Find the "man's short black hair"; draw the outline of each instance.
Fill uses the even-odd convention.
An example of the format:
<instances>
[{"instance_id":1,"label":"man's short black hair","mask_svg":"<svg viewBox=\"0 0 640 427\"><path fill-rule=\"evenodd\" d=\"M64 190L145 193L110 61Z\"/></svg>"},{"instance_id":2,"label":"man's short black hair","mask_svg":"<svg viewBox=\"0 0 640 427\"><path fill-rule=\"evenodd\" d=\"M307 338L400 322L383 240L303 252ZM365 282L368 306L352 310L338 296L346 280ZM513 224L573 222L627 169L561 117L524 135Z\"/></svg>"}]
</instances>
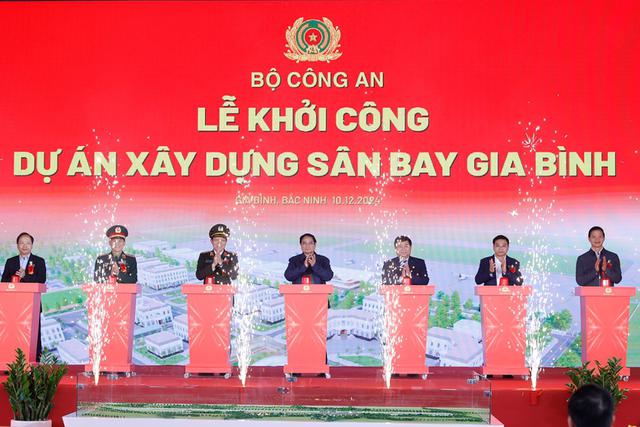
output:
<instances>
[{"instance_id":1,"label":"man's short black hair","mask_svg":"<svg viewBox=\"0 0 640 427\"><path fill-rule=\"evenodd\" d=\"M610 427L612 423L614 408L613 400L609 392L596 384L587 384L577 389L570 398L568 404L568 408L569 416L575 427Z\"/></svg>"},{"instance_id":2,"label":"man's short black hair","mask_svg":"<svg viewBox=\"0 0 640 427\"><path fill-rule=\"evenodd\" d=\"M495 246L496 241L501 240L505 240L507 243L508 246L510 244L509 240L506 236L502 235L498 235L493 238L492 242Z\"/></svg>"},{"instance_id":3,"label":"man's short black hair","mask_svg":"<svg viewBox=\"0 0 640 427\"><path fill-rule=\"evenodd\" d=\"M396 246L398 242L408 242L410 247L411 245L412 247L412 242L410 238L409 237L404 235L400 235L394 239L394 247Z\"/></svg>"},{"instance_id":4,"label":"man's short black hair","mask_svg":"<svg viewBox=\"0 0 640 427\"><path fill-rule=\"evenodd\" d=\"M314 235L310 233L305 233L301 235L299 240L301 245L303 240L306 237L311 237L314 243L314 244L318 242L317 241Z\"/></svg>"},{"instance_id":5,"label":"man's short black hair","mask_svg":"<svg viewBox=\"0 0 640 427\"><path fill-rule=\"evenodd\" d=\"M605 237L605 233L602 227L598 226L594 226L589 229L588 236L590 238L593 231L598 231L598 230L602 232L603 236L604 237Z\"/></svg>"},{"instance_id":6,"label":"man's short black hair","mask_svg":"<svg viewBox=\"0 0 640 427\"><path fill-rule=\"evenodd\" d=\"M22 232L17 236L16 240L16 244L18 244L21 237L26 236L30 238L32 244L34 243L34 239L33 236L26 232Z\"/></svg>"}]
</instances>

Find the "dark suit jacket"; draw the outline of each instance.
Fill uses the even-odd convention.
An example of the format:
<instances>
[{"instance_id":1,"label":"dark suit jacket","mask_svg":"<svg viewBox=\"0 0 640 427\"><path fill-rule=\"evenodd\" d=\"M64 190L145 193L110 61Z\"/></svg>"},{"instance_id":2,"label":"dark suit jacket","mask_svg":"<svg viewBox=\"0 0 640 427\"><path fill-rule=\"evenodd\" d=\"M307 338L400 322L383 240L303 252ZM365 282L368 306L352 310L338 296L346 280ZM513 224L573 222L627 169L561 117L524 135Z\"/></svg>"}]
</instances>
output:
<instances>
[{"instance_id":1,"label":"dark suit jacket","mask_svg":"<svg viewBox=\"0 0 640 427\"><path fill-rule=\"evenodd\" d=\"M576 281L579 286L599 286L600 284L601 274L594 269L594 268L597 257L595 253L591 248L588 251L578 257L576 264ZM601 252L601 257L606 257L607 261L611 262L611 268L607 268L605 273L606 277L610 279L612 285L618 283L622 280L621 267L619 257L614 253L603 248Z\"/></svg>"},{"instance_id":2,"label":"dark suit jacket","mask_svg":"<svg viewBox=\"0 0 640 427\"><path fill-rule=\"evenodd\" d=\"M111 275L111 268L114 263L124 263L126 267L126 272L119 270L117 278L117 283L133 284L137 283L137 262L135 256L123 253L118 257L114 257L112 252L97 257L94 268L94 281L97 283L106 283Z\"/></svg>"},{"instance_id":3,"label":"dark suit jacket","mask_svg":"<svg viewBox=\"0 0 640 427\"><path fill-rule=\"evenodd\" d=\"M32 262L34 266L34 274L28 274L28 269L25 267L25 276L19 281L23 283L46 283L46 265L44 259L31 253L27 263L27 265ZM20 268L19 256L15 256L6 260L1 282L11 282L12 277Z\"/></svg>"},{"instance_id":4,"label":"dark suit jacket","mask_svg":"<svg viewBox=\"0 0 640 427\"><path fill-rule=\"evenodd\" d=\"M382 280L382 285L393 285L402 283L402 277L399 257L395 257L395 258L385 261L383 265ZM425 261L422 259L410 256L408 262L411 273L411 283L414 285L426 285L429 283L429 279Z\"/></svg>"},{"instance_id":5,"label":"dark suit jacket","mask_svg":"<svg viewBox=\"0 0 640 427\"><path fill-rule=\"evenodd\" d=\"M222 265L213 266L214 257L215 255L213 251L205 252L200 253L197 265L196 273L196 277L204 283L209 276L213 276L214 283L219 284L231 284L231 280L235 280L238 275L238 259L236 254L225 250L221 255L222 261Z\"/></svg>"},{"instance_id":6,"label":"dark suit jacket","mask_svg":"<svg viewBox=\"0 0 640 427\"><path fill-rule=\"evenodd\" d=\"M490 260L494 258L496 256L490 256L480 260L478 271L475 277L476 284L481 285L493 286L497 285L496 272L490 273ZM508 278L510 287L514 285L519 286L523 284L523 279L520 270L520 264L518 260L507 256L506 259L507 265L503 267L503 276Z\"/></svg>"},{"instance_id":7,"label":"dark suit jacket","mask_svg":"<svg viewBox=\"0 0 640 427\"><path fill-rule=\"evenodd\" d=\"M287 268L284 274L286 279L294 284L301 284L303 276L307 275L311 276L311 280L312 284L323 284L332 279L334 274L331 268L329 259L323 255L316 254L316 262L314 266L308 268L304 265L306 256L303 254L299 254L289 259Z\"/></svg>"},{"instance_id":8,"label":"dark suit jacket","mask_svg":"<svg viewBox=\"0 0 640 427\"><path fill-rule=\"evenodd\" d=\"M33 262L34 266L34 274L28 274L28 269L25 267L25 276L19 281L22 283L46 283L46 264L44 259L31 253L26 265ZM11 282L11 278L20 267L19 255L7 259L5 265L1 280L3 282ZM38 316L38 333L36 351L36 361L40 361L40 357L42 352L41 343L40 316ZM40 307L40 314L42 311L42 307Z\"/></svg>"}]
</instances>

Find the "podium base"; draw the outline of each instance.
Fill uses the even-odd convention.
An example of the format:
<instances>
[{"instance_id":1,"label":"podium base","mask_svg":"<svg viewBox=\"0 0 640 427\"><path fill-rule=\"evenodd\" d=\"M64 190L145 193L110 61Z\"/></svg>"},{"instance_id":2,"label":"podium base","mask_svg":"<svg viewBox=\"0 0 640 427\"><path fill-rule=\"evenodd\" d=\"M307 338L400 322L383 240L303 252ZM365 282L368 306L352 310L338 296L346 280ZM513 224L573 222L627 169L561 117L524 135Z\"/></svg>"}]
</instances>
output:
<instances>
[{"instance_id":1,"label":"podium base","mask_svg":"<svg viewBox=\"0 0 640 427\"><path fill-rule=\"evenodd\" d=\"M134 364L114 364L102 365L101 363L99 370L100 373L121 373L130 374L134 372ZM85 364L85 372L89 373L93 373L93 364Z\"/></svg>"},{"instance_id":2,"label":"podium base","mask_svg":"<svg viewBox=\"0 0 640 427\"><path fill-rule=\"evenodd\" d=\"M510 375L529 376L530 372L529 368L522 366L482 366L479 370L480 375Z\"/></svg>"},{"instance_id":3,"label":"podium base","mask_svg":"<svg viewBox=\"0 0 640 427\"><path fill-rule=\"evenodd\" d=\"M425 365L409 365L405 366L392 366L392 374L397 375L426 375L430 373L428 367Z\"/></svg>"},{"instance_id":4,"label":"podium base","mask_svg":"<svg viewBox=\"0 0 640 427\"><path fill-rule=\"evenodd\" d=\"M230 374L232 371L232 365L196 365L190 364L185 366L185 374Z\"/></svg>"},{"instance_id":5,"label":"podium base","mask_svg":"<svg viewBox=\"0 0 640 427\"><path fill-rule=\"evenodd\" d=\"M328 364L310 365L292 365L288 364L283 367L285 375L286 374L298 373L303 374L329 374L330 368Z\"/></svg>"}]
</instances>

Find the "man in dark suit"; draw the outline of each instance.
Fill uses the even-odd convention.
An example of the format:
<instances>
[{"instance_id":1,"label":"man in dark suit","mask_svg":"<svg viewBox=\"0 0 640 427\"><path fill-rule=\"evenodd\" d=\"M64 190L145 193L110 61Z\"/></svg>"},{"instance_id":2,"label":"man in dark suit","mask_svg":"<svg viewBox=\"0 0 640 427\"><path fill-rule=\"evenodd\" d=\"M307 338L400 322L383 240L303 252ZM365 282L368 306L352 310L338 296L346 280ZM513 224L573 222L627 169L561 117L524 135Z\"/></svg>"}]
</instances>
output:
<instances>
[{"instance_id":1,"label":"man in dark suit","mask_svg":"<svg viewBox=\"0 0 640 427\"><path fill-rule=\"evenodd\" d=\"M588 251L578 257L576 264L576 281L579 286L601 286L601 279L609 279L611 286L620 282L622 278L620 261L618 255L613 252L606 250L603 246L605 238L604 230L598 226L594 226L589 230L588 237L591 247Z\"/></svg>"},{"instance_id":2,"label":"man in dark suit","mask_svg":"<svg viewBox=\"0 0 640 427\"><path fill-rule=\"evenodd\" d=\"M324 284L333 278L333 272L331 268L329 258L315 253L315 248L317 242L315 236L309 233L305 233L299 238L302 253L289 259L287 268L284 274L286 279L294 284L301 284L304 277L309 278L311 284Z\"/></svg>"},{"instance_id":3,"label":"man in dark suit","mask_svg":"<svg viewBox=\"0 0 640 427\"><path fill-rule=\"evenodd\" d=\"M293 284L302 284L304 279L308 280L310 284L324 284L332 279L334 274L330 265L330 261L327 257L320 255L315 252L317 241L314 234L306 233L300 236L299 240L302 253L292 257L288 261L288 265L284 274L285 278ZM328 363L328 356L325 352L325 363ZM299 374L293 372L292 376L298 376ZM330 305L327 300L327 309Z\"/></svg>"},{"instance_id":4,"label":"man in dark suit","mask_svg":"<svg viewBox=\"0 0 640 427\"><path fill-rule=\"evenodd\" d=\"M238 275L238 259L236 254L225 250L230 232L229 228L223 224L216 224L209 230L209 235L212 246L212 251L204 252L200 253L197 265L196 273L196 277L206 283L208 278L212 283L219 284L231 284L231 281L236 279Z\"/></svg>"},{"instance_id":5,"label":"man in dark suit","mask_svg":"<svg viewBox=\"0 0 640 427\"><path fill-rule=\"evenodd\" d=\"M137 283L137 262L135 256L124 253L125 240L128 235L128 231L126 227L122 225L115 225L106 230L106 235L109 239L111 249L110 253L99 256L96 260L94 268L94 281L98 283L107 283L110 277L115 277L117 283L122 283L133 284Z\"/></svg>"},{"instance_id":6,"label":"man in dark suit","mask_svg":"<svg viewBox=\"0 0 640 427\"><path fill-rule=\"evenodd\" d=\"M21 283L46 283L46 265L44 259L31 253L34 239L30 234L24 232L19 234L16 240L19 255L7 259L5 265L1 281L4 282L12 282L12 276L18 276Z\"/></svg>"},{"instance_id":7,"label":"man in dark suit","mask_svg":"<svg viewBox=\"0 0 640 427\"><path fill-rule=\"evenodd\" d=\"M520 270L520 264L518 260L507 256L509 245L509 239L503 235L499 235L493 238L493 245L494 255L481 259L475 279L476 284L481 285L496 286L499 282L500 278L507 278L510 286L514 285L518 286L522 285L523 279Z\"/></svg>"},{"instance_id":8,"label":"man in dark suit","mask_svg":"<svg viewBox=\"0 0 640 427\"><path fill-rule=\"evenodd\" d=\"M425 262L425 260L411 256L412 242L410 238L406 236L397 236L394 241L394 247L398 256L392 259L385 261L383 265L382 280L382 285L390 285L401 284L405 277L410 278L413 285L426 285L430 282Z\"/></svg>"},{"instance_id":9,"label":"man in dark suit","mask_svg":"<svg viewBox=\"0 0 640 427\"><path fill-rule=\"evenodd\" d=\"M5 265L1 280L3 282L11 282L14 276L18 277L21 283L46 283L46 265L44 259L31 253L34 241L34 238L29 233L23 232L18 235L16 241L19 254L20 255L7 259ZM39 324L36 351L36 361L40 361L42 349L41 342L41 331ZM42 307L40 307L40 314L42 311Z\"/></svg>"}]
</instances>

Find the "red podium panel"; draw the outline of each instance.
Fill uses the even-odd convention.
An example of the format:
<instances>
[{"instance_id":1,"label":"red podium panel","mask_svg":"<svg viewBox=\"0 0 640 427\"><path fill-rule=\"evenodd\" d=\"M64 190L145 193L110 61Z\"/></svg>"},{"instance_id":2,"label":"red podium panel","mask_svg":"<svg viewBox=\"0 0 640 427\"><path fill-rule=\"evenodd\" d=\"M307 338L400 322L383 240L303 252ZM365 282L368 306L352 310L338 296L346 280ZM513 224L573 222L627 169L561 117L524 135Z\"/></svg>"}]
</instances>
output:
<instances>
[{"instance_id":1,"label":"red podium panel","mask_svg":"<svg viewBox=\"0 0 640 427\"><path fill-rule=\"evenodd\" d=\"M7 364L15 361L15 349L21 347L29 363L36 363L36 358L41 294L46 292L46 285L34 283L0 283L0 372L8 369Z\"/></svg>"},{"instance_id":2,"label":"red podium panel","mask_svg":"<svg viewBox=\"0 0 640 427\"><path fill-rule=\"evenodd\" d=\"M392 346L392 374L418 374L427 375L429 371L426 365L426 346L430 297L435 293L435 285L386 285L380 287L380 294L384 296L385 308L390 324L387 333L387 338Z\"/></svg>"},{"instance_id":3,"label":"red podium panel","mask_svg":"<svg viewBox=\"0 0 640 427\"><path fill-rule=\"evenodd\" d=\"M298 373L322 373L329 374L329 368L326 358L326 344L328 297L333 291L333 286L327 284L321 285L302 284L298 285L280 285L279 290L285 299L286 338L287 344L287 363L284 367L285 374Z\"/></svg>"},{"instance_id":4,"label":"red podium panel","mask_svg":"<svg viewBox=\"0 0 640 427\"><path fill-rule=\"evenodd\" d=\"M231 373L230 352L231 317L232 301L235 290L231 285L204 284L184 284L182 288L182 293L187 295L189 344L190 362L185 368L185 374L198 373Z\"/></svg>"},{"instance_id":5,"label":"red podium panel","mask_svg":"<svg viewBox=\"0 0 640 427\"><path fill-rule=\"evenodd\" d=\"M102 350L99 372L132 372L133 333L135 318L136 294L141 293L141 286L137 284L121 284L110 282L108 283L90 284L84 285L83 289L88 296L87 309L89 337L93 327L102 327ZM85 371L93 371L93 344L90 339L89 348L89 363L85 365ZM93 325L101 316L93 311L98 309L104 309L106 313L102 325Z\"/></svg>"},{"instance_id":6,"label":"red podium panel","mask_svg":"<svg viewBox=\"0 0 640 427\"><path fill-rule=\"evenodd\" d=\"M582 347L582 362L591 361L594 368L596 359L604 364L609 358L614 357L621 359L622 370L619 375L629 377L630 369L626 366L627 358L627 350L629 327L629 314L630 298L636 294L636 287L607 287L577 286L574 293L580 297L581 313Z\"/></svg>"},{"instance_id":7,"label":"red podium panel","mask_svg":"<svg viewBox=\"0 0 640 427\"><path fill-rule=\"evenodd\" d=\"M526 310L528 297L532 292L532 288L528 286L477 286L474 293L480 297L483 342L484 362L481 372L485 375L517 375L528 376L530 372L526 365L525 355L526 347Z\"/></svg>"}]
</instances>

